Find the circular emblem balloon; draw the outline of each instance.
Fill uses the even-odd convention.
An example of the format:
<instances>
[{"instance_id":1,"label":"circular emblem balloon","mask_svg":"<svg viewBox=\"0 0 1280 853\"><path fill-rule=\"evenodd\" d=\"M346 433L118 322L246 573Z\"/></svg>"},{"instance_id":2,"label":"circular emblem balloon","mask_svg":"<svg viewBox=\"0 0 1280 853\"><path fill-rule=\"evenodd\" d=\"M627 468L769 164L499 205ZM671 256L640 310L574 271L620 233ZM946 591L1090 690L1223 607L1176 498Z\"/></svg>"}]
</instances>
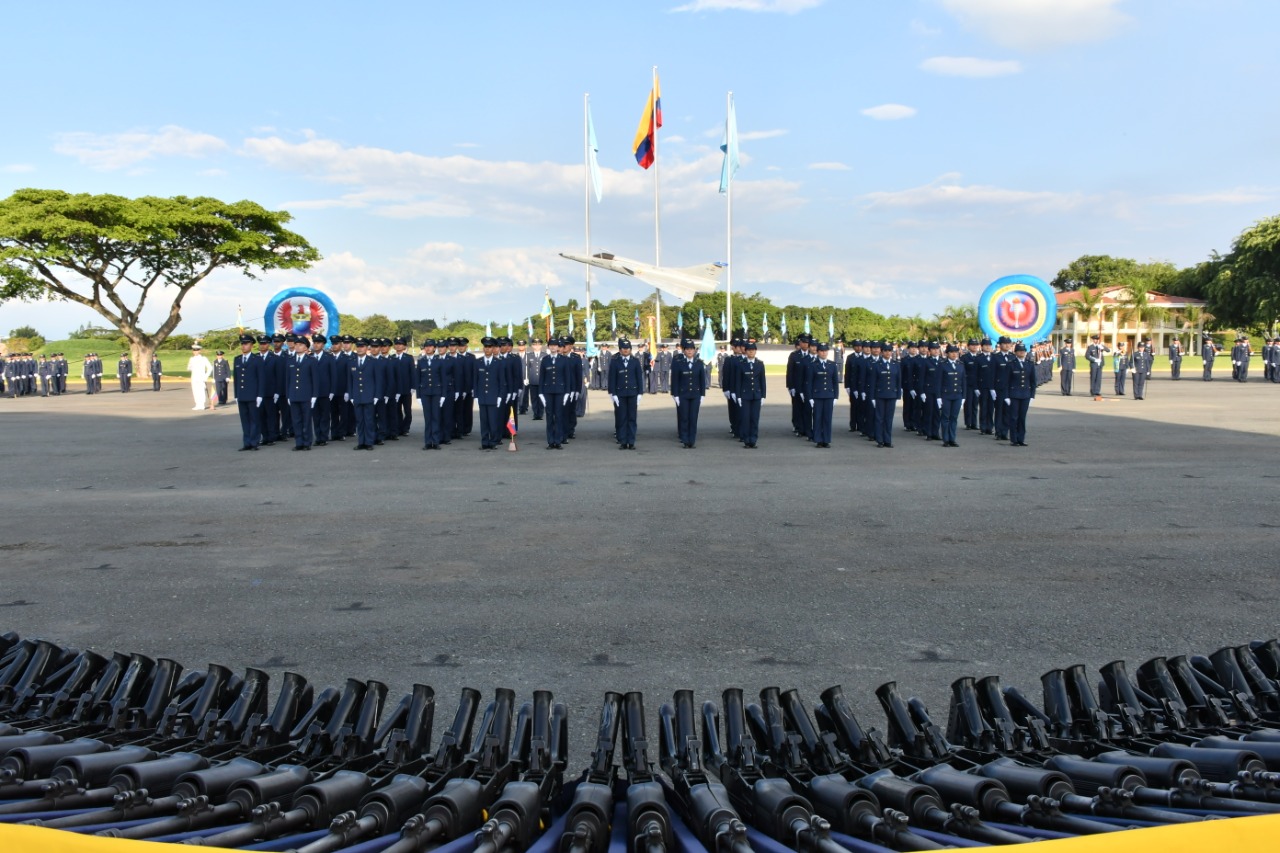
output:
<instances>
[{"instance_id":1,"label":"circular emblem balloon","mask_svg":"<svg viewBox=\"0 0 1280 853\"><path fill-rule=\"evenodd\" d=\"M325 293L309 288L290 288L276 294L268 303L264 317L264 328L270 333L307 335L322 334L331 337L339 333L339 314L333 302Z\"/></svg>"},{"instance_id":2,"label":"circular emblem balloon","mask_svg":"<svg viewBox=\"0 0 1280 853\"><path fill-rule=\"evenodd\" d=\"M997 279L984 290L978 304L979 323L985 334L994 340L1004 335L1012 339L1033 342L1048 338L1056 322L1057 305L1054 291L1044 280L1032 275L1011 275Z\"/></svg>"}]
</instances>

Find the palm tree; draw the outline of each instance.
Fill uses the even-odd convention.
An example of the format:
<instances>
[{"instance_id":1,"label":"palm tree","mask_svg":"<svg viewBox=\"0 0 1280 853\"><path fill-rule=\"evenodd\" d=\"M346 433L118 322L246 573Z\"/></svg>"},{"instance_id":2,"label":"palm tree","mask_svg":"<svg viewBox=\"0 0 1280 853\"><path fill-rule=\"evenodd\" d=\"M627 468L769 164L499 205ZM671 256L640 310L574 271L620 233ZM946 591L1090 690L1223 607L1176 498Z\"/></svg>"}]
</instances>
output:
<instances>
[{"instance_id":1,"label":"palm tree","mask_svg":"<svg viewBox=\"0 0 1280 853\"><path fill-rule=\"evenodd\" d=\"M1102 288L1083 288L1075 292L1074 298L1064 303L1064 307L1070 307L1085 318L1086 332L1088 331L1094 313L1098 312L1098 334L1102 333L1103 314L1102 310L1103 302ZM1075 324L1073 324L1073 336L1075 329Z\"/></svg>"},{"instance_id":2,"label":"palm tree","mask_svg":"<svg viewBox=\"0 0 1280 853\"><path fill-rule=\"evenodd\" d=\"M976 305L969 304L958 306L948 306L935 318L937 326L954 340L962 341L966 339L979 336L980 328Z\"/></svg>"},{"instance_id":3,"label":"palm tree","mask_svg":"<svg viewBox=\"0 0 1280 853\"><path fill-rule=\"evenodd\" d=\"M1189 306L1181 311L1182 329L1188 336L1188 350L1192 349L1190 340L1192 329L1202 334L1205 326L1215 318L1207 309L1194 306Z\"/></svg>"}]
</instances>

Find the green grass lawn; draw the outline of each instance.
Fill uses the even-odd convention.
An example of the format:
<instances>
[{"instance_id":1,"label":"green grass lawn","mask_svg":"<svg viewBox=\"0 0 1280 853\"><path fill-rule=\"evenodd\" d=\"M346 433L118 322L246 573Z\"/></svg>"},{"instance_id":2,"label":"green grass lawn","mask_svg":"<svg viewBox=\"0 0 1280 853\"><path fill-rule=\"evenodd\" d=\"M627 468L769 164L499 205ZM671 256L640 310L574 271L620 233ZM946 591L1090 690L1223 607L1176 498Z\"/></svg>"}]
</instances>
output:
<instances>
[{"instance_id":1,"label":"green grass lawn","mask_svg":"<svg viewBox=\"0 0 1280 853\"><path fill-rule=\"evenodd\" d=\"M69 363L69 378L80 379L81 365L86 354L90 352L97 352L102 361L104 379L116 376L116 365L122 353L112 341L70 339L48 342L35 355L63 352ZM158 354L162 363L164 377L190 377L186 367L191 354L189 350L159 350ZM145 366L134 364L134 378L142 377ZM204 354L212 361L215 357L214 352L206 350Z\"/></svg>"}]
</instances>

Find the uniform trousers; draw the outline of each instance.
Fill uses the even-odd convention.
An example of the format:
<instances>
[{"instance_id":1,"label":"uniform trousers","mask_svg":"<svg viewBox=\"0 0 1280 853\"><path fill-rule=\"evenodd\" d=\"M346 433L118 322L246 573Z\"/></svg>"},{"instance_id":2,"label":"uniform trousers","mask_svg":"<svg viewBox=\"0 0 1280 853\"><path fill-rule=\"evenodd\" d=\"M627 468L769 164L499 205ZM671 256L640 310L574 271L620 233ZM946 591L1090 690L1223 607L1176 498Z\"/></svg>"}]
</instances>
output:
<instances>
[{"instance_id":1,"label":"uniform trousers","mask_svg":"<svg viewBox=\"0 0 1280 853\"><path fill-rule=\"evenodd\" d=\"M238 407L243 436L242 447L255 447L259 445L261 437L260 409L255 400L238 400Z\"/></svg>"},{"instance_id":2,"label":"uniform trousers","mask_svg":"<svg viewBox=\"0 0 1280 853\"><path fill-rule=\"evenodd\" d=\"M291 419L294 429L295 447L310 447L313 443L311 409L310 400L300 402L290 401L289 408Z\"/></svg>"},{"instance_id":3,"label":"uniform trousers","mask_svg":"<svg viewBox=\"0 0 1280 853\"><path fill-rule=\"evenodd\" d=\"M741 399L739 406L738 425L740 437L745 444L754 445L758 442L759 421L762 401L758 399Z\"/></svg>"},{"instance_id":4,"label":"uniform trousers","mask_svg":"<svg viewBox=\"0 0 1280 853\"><path fill-rule=\"evenodd\" d=\"M1101 396L1102 390L1102 368L1100 364L1091 363L1090 368L1090 395L1096 397Z\"/></svg>"},{"instance_id":5,"label":"uniform trousers","mask_svg":"<svg viewBox=\"0 0 1280 853\"><path fill-rule=\"evenodd\" d=\"M897 398L878 398L873 400L875 419L875 438L878 444L892 446L893 421L897 402Z\"/></svg>"},{"instance_id":6,"label":"uniform trousers","mask_svg":"<svg viewBox=\"0 0 1280 853\"><path fill-rule=\"evenodd\" d=\"M813 419L812 436L814 443L830 444L832 436L832 427L834 403L834 399L814 399L812 410Z\"/></svg>"},{"instance_id":7,"label":"uniform trousers","mask_svg":"<svg viewBox=\"0 0 1280 853\"><path fill-rule=\"evenodd\" d=\"M502 414L499 405L480 403L479 408L479 423L481 435L481 447L496 447L501 440Z\"/></svg>"},{"instance_id":8,"label":"uniform trousers","mask_svg":"<svg viewBox=\"0 0 1280 853\"><path fill-rule=\"evenodd\" d=\"M679 438L682 443L696 444L697 430L700 407L702 401L701 397L683 398L675 397L676 404L677 428Z\"/></svg>"},{"instance_id":9,"label":"uniform trousers","mask_svg":"<svg viewBox=\"0 0 1280 853\"><path fill-rule=\"evenodd\" d=\"M624 445L635 443L637 428L638 396L618 396L618 402L615 408L615 435L618 443Z\"/></svg>"},{"instance_id":10,"label":"uniform trousers","mask_svg":"<svg viewBox=\"0 0 1280 853\"><path fill-rule=\"evenodd\" d=\"M558 393L542 394L545 399L545 413L547 444L550 446L562 444L564 440L562 420L563 408L563 394Z\"/></svg>"},{"instance_id":11,"label":"uniform trousers","mask_svg":"<svg viewBox=\"0 0 1280 853\"><path fill-rule=\"evenodd\" d=\"M957 427L962 404L961 399L942 399L941 404L941 437L944 442L955 443L957 438Z\"/></svg>"},{"instance_id":12,"label":"uniform trousers","mask_svg":"<svg viewBox=\"0 0 1280 853\"><path fill-rule=\"evenodd\" d=\"M327 395L320 395L311 411L311 418L314 440L328 442L331 430L331 402Z\"/></svg>"},{"instance_id":13,"label":"uniform trousers","mask_svg":"<svg viewBox=\"0 0 1280 853\"><path fill-rule=\"evenodd\" d=\"M422 407L424 438L424 446L439 445L444 438L442 427L443 409L441 396L436 393L418 397Z\"/></svg>"},{"instance_id":14,"label":"uniform trousers","mask_svg":"<svg viewBox=\"0 0 1280 853\"><path fill-rule=\"evenodd\" d=\"M1073 382L1073 370L1065 369L1060 372L1060 383L1061 391L1064 396L1069 396L1072 394Z\"/></svg>"},{"instance_id":15,"label":"uniform trousers","mask_svg":"<svg viewBox=\"0 0 1280 853\"><path fill-rule=\"evenodd\" d=\"M374 445L377 439L375 427L374 403L353 403L354 415L355 434L359 445L370 446Z\"/></svg>"},{"instance_id":16,"label":"uniform trousers","mask_svg":"<svg viewBox=\"0 0 1280 853\"><path fill-rule=\"evenodd\" d=\"M1010 439L1012 443L1024 443L1026 436L1026 422L1030 399L1011 399L1008 407Z\"/></svg>"}]
</instances>

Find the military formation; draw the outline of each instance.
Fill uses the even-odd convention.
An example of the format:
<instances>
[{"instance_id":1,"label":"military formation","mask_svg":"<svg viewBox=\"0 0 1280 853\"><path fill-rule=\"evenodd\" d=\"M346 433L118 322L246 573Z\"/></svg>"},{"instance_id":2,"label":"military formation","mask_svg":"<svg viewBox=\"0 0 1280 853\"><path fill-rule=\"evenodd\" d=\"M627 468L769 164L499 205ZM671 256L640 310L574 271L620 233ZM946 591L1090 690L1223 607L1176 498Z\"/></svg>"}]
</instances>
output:
<instances>
[{"instance_id":1,"label":"military formation","mask_svg":"<svg viewBox=\"0 0 1280 853\"><path fill-rule=\"evenodd\" d=\"M0 396L11 398L34 396L48 397L66 394L66 379L69 369L68 363L62 353L42 354L38 358L29 353L14 353L7 356L0 356Z\"/></svg>"}]
</instances>

